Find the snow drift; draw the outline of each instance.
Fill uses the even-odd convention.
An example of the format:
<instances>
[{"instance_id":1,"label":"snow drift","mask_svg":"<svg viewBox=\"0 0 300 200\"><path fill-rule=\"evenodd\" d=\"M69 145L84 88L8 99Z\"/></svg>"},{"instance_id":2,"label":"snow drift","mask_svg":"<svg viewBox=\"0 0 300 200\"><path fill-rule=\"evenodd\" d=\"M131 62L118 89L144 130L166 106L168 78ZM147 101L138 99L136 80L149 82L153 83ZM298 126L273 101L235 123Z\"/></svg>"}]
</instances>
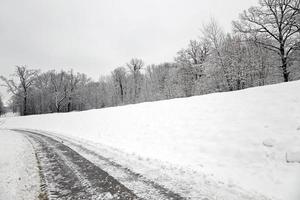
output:
<instances>
[{"instance_id":1,"label":"snow drift","mask_svg":"<svg viewBox=\"0 0 300 200\"><path fill-rule=\"evenodd\" d=\"M292 82L233 92L212 94L203 96L162 101L80 112L9 118L0 119L3 128L24 128L45 130L104 144L121 150L128 153L133 153L144 158L152 158L168 162L181 167L195 170L212 176L216 179L231 185L237 185L247 190L259 192L271 198L295 200L300 198L300 164L296 162L290 163L286 162L286 155L290 152L300 152L300 81Z\"/></svg>"}]
</instances>

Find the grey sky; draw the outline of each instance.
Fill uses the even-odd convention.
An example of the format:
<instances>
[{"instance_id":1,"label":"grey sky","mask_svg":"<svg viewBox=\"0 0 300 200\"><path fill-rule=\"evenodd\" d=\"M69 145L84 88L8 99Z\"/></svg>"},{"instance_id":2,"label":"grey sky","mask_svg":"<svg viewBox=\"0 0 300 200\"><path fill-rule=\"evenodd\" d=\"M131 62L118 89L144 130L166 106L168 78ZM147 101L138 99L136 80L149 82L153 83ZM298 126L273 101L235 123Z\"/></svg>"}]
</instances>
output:
<instances>
[{"instance_id":1,"label":"grey sky","mask_svg":"<svg viewBox=\"0 0 300 200\"><path fill-rule=\"evenodd\" d=\"M102 75L108 74L112 69L123 65L133 57L142 58L146 64L157 63L172 61L178 50L184 47L190 39L196 39L199 34L202 25L213 16L226 31L231 31L231 21L237 18L239 13L250 6L256 4L257 0L164 0L43 0L0 0L0 74L6 76L14 72L14 65L25 65L45 71L51 69L68 69L72 68L76 71L83 72L96 79ZM1 93L6 96L5 90L0 88Z\"/></svg>"}]
</instances>

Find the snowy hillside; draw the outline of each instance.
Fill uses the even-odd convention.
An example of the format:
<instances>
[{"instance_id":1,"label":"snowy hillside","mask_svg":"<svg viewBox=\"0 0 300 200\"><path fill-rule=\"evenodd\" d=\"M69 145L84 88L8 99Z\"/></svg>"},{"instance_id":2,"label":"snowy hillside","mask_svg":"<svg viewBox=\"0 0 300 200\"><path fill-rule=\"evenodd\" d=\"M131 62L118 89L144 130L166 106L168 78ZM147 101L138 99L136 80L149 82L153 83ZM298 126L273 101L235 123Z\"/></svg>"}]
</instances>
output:
<instances>
[{"instance_id":1,"label":"snowy hillside","mask_svg":"<svg viewBox=\"0 0 300 200\"><path fill-rule=\"evenodd\" d=\"M54 132L76 138L80 138L110 146L125 152L137 155L143 158L157 159L187 169L191 169L209 176L218 181L230 186L238 186L246 190L259 193L271 198L279 199L300 200L300 163L286 163L287 154L297 156L297 152L300 152L300 81L281 84L249 89L235 92L212 94L204 96L171 100L80 112L9 118L1 118L1 128L21 128L36 129Z\"/></svg>"}]
</instances>

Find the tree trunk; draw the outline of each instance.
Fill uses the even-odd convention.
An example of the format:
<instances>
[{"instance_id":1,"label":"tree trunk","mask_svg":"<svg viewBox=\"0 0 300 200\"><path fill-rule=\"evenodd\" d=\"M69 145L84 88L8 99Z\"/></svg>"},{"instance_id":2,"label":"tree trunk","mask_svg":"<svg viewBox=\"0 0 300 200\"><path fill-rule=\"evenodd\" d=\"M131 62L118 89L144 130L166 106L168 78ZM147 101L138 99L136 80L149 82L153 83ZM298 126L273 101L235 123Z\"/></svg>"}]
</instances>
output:
<instances>
[{"instance_id":1,"label":"tree trunk","mask_svg":"<svg viewBox=\"0 0 300 200\"><path fill-rule=\"evenodd\" d=\"M135 73L137 72L134 72L134 78L133 76L134 80L134 103L138 102L137 101L138 96L137 91L137 75Z\"/></svg>"},{"instance_id":2,"label":"tree trunk","mask_svg":"<svg viewBox=\"0 0 300 200\"><path fill-rule=\"evenodd\" d=\"M123 95L124 95L122 83L121 82L119 83L120 87L120 91L121 99L121 103L123 103L124 99Z\"/></svg>"},{"instance_id":3,"label":"tree trunk","mask_svg":"<svg viewBox=\"0 0 300 200\"><path fill-rule=\"evenodd\" d=\"M283 74L284 78L284 82L289 82L289 73L288 72L284 72Z\"/></svg>"},{"instance_id":4,"label":"tree trunk","mask_svg":"<svg viewBox=\"0 0 300 200\"><path fill-rule=\"evenodd\" d=\"M69 98L68 107L67 105L68 112L71 112L72 105L71 101L72 103L72 98L70 96Z\"/></svg>"},{"instance_id":5,"label":"tree trunk","mask_svg":"<svg viewBox=\"0 0 300 200\"><path fill-rule=\"evenodd\" d=\"M27 115L27 96L26 93L24 97L23 108L23 114L24 116Z\"/></svg>"},{"instance_id":6,"label":"tree trunk","mask_svg":"<svg viewBox=\"0 0 300 200\"><path fill-rule=\"evenodd\" d=\"M289 80L289 72L287 70L287 57L285 51L283 43L282 45L281 43L280 48L281 62L282 66L281 66L283 74L284 82L288 82Z\"/></svg>"},{"instance_id":7,"label":"tree trunk","mask_svg":"<svg viewBox=\"0 0 300 200\"><path fill-rule=\"evenodd\" d=\"M72 96L74 89L75 88L71 88L71 89L68 100L67 111L70 112L72 111ZM68 95L66 94L65 94L66 96Z\"/></svg>"},{"instance_id":8,"label":"tree trunk","mask_svg":"<svg viewBox=\"0 0 300 200\"><path fill-rule=\"evenodd\" d=\"M282 58L282 68L283 74L284 82L289 82L289 73L287 69L287 58L283 57L285 58Z\"/></svg>"}]
</instances>

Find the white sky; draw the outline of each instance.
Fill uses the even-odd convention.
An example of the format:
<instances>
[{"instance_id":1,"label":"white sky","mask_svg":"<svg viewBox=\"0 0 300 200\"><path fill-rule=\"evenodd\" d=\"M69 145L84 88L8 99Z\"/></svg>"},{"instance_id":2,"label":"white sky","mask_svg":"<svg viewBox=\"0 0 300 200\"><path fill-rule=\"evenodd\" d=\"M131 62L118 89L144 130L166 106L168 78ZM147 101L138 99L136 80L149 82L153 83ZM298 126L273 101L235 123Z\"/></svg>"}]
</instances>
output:
<instances>
[{"instance_id":1,"label":"white sky","mask_svg":"<svg viewBox=\"0 0 300 200\"><path fill-rule=\"evenodd\" d=\"M200 28L213 17L227 31L231 31L231 21L238 18L240 12L257 3L257 0L149 0L38 0L0 0L0 74L6 76L14 72L14 65L25 65L45 71L51 69L68 69L72 68L76 71L83 72L95 79L108 74L115 68L123 65L134 57L142 58L146 64L156 64L168 61L172 61L177 51L186 46L190 39L196 39L200 33ZM1 93L6 96L5 89L0 88Z\"/></svg>"}]
</instances>

